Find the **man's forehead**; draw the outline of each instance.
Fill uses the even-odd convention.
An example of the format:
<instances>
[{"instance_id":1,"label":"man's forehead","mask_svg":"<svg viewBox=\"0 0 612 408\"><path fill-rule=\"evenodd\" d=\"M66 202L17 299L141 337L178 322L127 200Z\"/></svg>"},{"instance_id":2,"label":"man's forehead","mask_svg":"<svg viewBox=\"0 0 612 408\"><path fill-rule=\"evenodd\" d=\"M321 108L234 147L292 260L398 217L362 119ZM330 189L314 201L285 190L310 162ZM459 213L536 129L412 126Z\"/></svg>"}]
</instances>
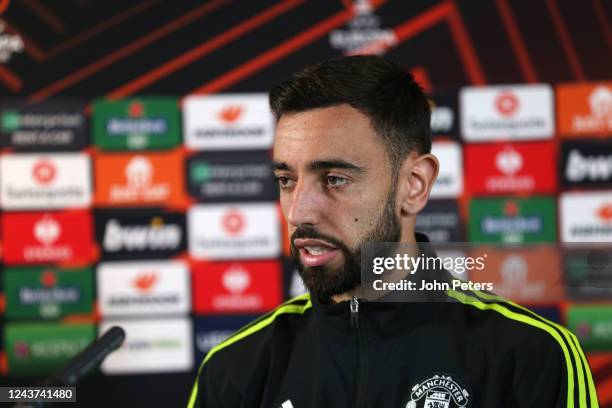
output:
<instances>
[{"instance_id":1,"label":"man's forehead","mask_svg":"<svg viewBox=\"0 0 612 408\"><path fill-rule=\"evenodd\" d=\"M325 160L329 157L342 157L348 160L365 162L372 158L380 159L379 155L384 152L384 148L379 137L373 129L367 116L347 105L341 105L332 107L322 108L299 112L284 114L277 123L274 145L274 156L275 160L303 159L308 161L317 160Z\"/></svg>"},{"instance_id":2,"label":"man's forehead","mask_svg":"<svg viewBox=\"0 0 612 408\"><path fill-rule=\"evenodd\" d=\"M337 130L341 131L348 128L360 127L368 131L374 131L371 125L369 117L347 104L311 109L304 111L284 113L279 120L276 128L277 132L283 135L287 133L302 132L311 132L332 131Z\"/></svg>"}]
</instances>

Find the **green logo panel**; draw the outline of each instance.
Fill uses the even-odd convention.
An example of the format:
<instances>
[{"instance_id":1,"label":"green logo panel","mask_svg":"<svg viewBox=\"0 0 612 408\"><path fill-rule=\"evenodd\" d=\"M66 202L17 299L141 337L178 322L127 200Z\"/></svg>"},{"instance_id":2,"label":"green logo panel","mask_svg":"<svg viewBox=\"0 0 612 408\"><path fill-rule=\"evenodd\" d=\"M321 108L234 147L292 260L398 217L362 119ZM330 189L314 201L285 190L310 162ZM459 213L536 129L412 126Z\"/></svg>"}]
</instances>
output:
<instances>
[{"instance_id":1,"label":"green logo panel","mask_svg":"<svg viewBox=\"0 0 612 408\"><path fill-rule=\"evenodd\" d=\"M61 369L63 365L95 339L97 330L93 324L63 324L46 323L34 324L12 323L5 326L5 343L8 360L8 369L9 375L20 376L38 376L47 375Z\"/></svg>"},{"instance_id":2,"label":"green logo panel","mask_svg":"<svg viewBox=\"0 0 612 408\"><path fill-rule=\"evenodd\" d=\"M608 352L612 351L612 306L573 306L568 310L567 317L567 326L571 331L577 335L579 340L585 351L604 351Z\"/></svg>"},{"instance_id":3,"label":"green logo panel","mask_svg":"<svg viewBox=\"0 0 612 408\"><path fill-rule=\"evenodd\" d=\"M473 242L497 242L512 243L535 242L553 242L557 241L556 202L552 197L535 197L531 198L497 198L473 199L470 203L469 228L469 239Z\"/></svg>"},{"instance_id":4,"label":"green logo panel","mask_svg":"<svg viewBox=\"0 0 612 408\"><path fill-rule=\"evenodd\" d=\"M21 121L19 112L13 111L4 111L2 113L1 122L2 130L6 132L11 132L19 129Z\"/></svg>"},{"instance_id":5,"label":"green logo panel","mask_svg":"<svg viewBox=\"0 0 612 408\"><path fill-rule=\"evenodd\" d=\"M148 97L134 99L111 101L101 99L94 102L92 119L94 143L103 150L127 150L131 151L165 149L177 146L180 142L181 129L180 124L180 113L177 98Z\"/></svg>"},{"instance_id":6,"label":"green logo panel","mask_svg":"<svg viewBox=\"0 0 612 408\"><path fill-rule=\"evenodd\" d=\"M6 308L5 312L8 319L56 319L67 315L91 313L93 309L94 294L93 271L87 268L81 269L62 269L38 267L6 268L4 275L4 286L6 301Z\"/></svg>"}]
</instances>

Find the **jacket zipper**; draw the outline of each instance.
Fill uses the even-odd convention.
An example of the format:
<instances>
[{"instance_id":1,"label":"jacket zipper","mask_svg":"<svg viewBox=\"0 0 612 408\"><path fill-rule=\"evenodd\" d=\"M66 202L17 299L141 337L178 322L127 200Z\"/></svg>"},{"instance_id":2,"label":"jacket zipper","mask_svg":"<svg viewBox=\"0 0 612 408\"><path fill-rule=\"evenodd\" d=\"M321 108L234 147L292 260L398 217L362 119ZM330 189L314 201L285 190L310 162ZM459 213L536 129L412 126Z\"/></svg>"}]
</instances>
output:
<instances>
[{"instance_id":1,"label":"jacket zipper","mask_svg":"<svg viewBox=\"0 0 612 408\"><path fill-rule=\"evenodd\" d=\"M363 397L367 379L367 353L366 344L364 336L365 327L359 325L359 300L354 296L350 301L350 307L351 327L357 331L359 352L359 381L356 393L356 407L362 407L365 402Z\"/></svg>"}]
</instances>

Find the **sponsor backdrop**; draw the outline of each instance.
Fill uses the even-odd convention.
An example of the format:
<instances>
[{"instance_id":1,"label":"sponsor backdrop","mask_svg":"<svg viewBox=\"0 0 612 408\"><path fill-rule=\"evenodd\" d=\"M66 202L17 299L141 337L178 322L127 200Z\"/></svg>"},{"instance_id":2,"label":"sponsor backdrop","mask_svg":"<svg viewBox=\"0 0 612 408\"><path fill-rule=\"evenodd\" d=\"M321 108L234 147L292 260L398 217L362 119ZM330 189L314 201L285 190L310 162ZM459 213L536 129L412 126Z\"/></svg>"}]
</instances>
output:
<instances>
[{"instance_id":1,"label":"sponsor backdrop","mask_svg":"<svg viewBox=\"0 0 612 408\"><path fill-rule=\"evenodd\" d=\"M288 240L276 201L278 193L269 161L274 125L267 103L267 88L294 70L326 58L353 53L379 53L394 59L411 71L431 96L434 151L443 165L429 202L416 224L436 242L612 242L612 71L611 4L600 0L528 2L451 0L409 2L397 0L279 1L71 1L55 3L33 0L1 2L0 19L0 312L0 383L24 385L46 377L114 323L126 329L127 342L78 387L79 406L182 406L186 401L198 364L210 349L248 321L305 290L288 255ZM555 252L491 251L491 274L480 278L497 283L503 295L531 306L550 319L567 324L581 339L592 365L603 406L612 407L612 302L591 302L612 295L612 264L588 274L576 267L588 255L579 251L562 260Z\"/></svg>"}]
</instances>

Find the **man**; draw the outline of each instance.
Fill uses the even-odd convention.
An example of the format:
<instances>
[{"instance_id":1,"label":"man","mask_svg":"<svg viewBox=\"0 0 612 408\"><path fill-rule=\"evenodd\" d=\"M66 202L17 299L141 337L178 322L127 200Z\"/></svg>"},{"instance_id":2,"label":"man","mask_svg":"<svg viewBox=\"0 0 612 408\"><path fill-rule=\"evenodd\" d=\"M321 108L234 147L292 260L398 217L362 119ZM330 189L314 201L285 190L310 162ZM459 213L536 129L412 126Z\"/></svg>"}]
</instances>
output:
<instances>
[{"instance_id":1,"label":"man","mask_svg":"<svg viewBox=\"0 0 612 408\"><path fill-rule=\"evenodd\" d=\"M414 243L427 239L414 231L416 216L426 204L440 164L431 153L430 113L427 99L412 77L395 64L376 56L353 56L327 61L300 71L271 90L269 102L277 120L274 148L275 174L279 184L281 209L288 225L292 254L309 293L290 301L247 326L209 352L201 367L190 400L189 407L264 407L281 408L330 407L406 407L410 408L493 407L594 407L598 405L589 367L575 336L568 331L520 307L483 293L464 292L456 294L453 302L409 303L371 302L360 300L360 254L366 242L391 242Z\"/></svg>"}]
</instances>

